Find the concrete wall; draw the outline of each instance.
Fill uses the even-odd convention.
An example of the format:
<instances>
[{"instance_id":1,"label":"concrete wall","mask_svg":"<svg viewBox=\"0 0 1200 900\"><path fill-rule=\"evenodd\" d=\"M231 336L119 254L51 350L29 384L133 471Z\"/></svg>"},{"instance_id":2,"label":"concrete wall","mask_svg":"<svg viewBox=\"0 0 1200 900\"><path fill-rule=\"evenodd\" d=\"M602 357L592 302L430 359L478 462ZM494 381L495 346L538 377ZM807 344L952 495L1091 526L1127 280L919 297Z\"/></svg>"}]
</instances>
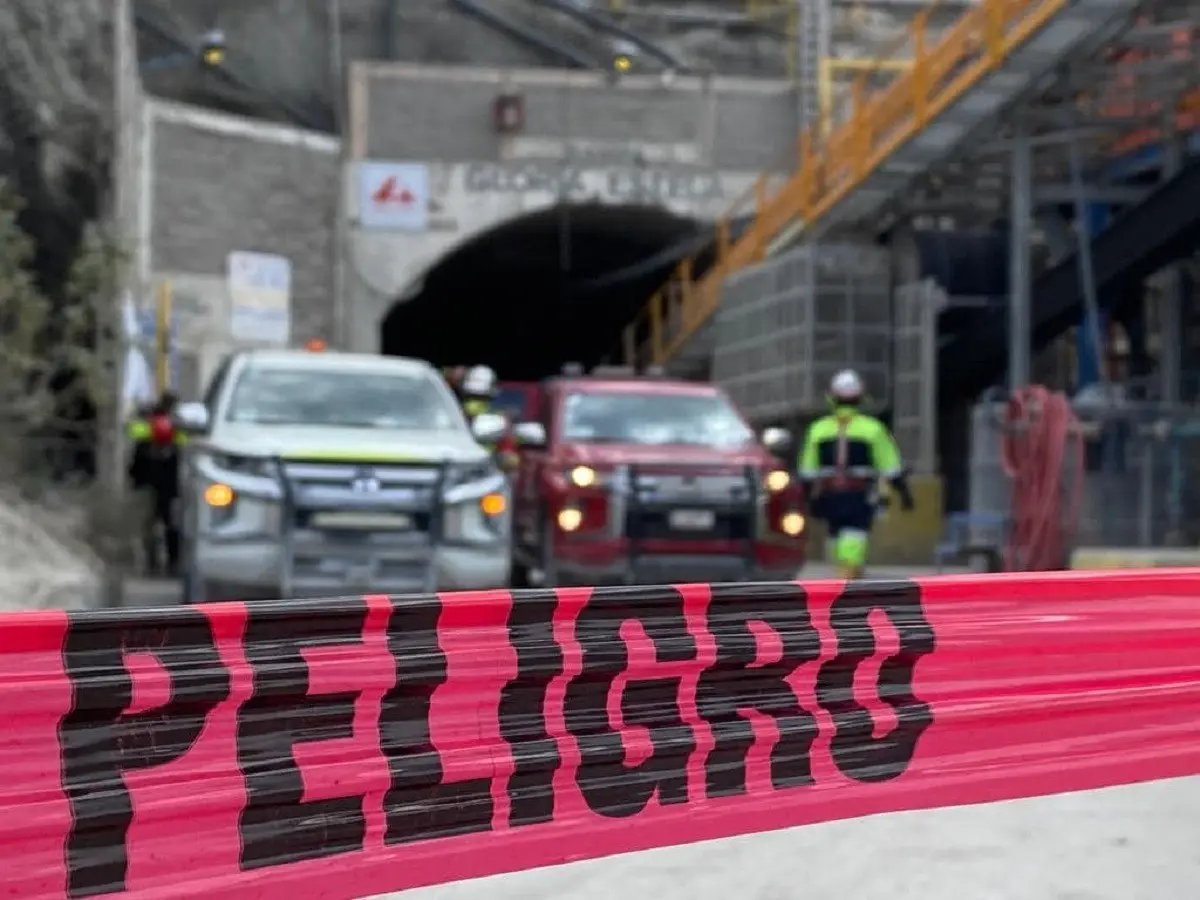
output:
<instances>
[{"instance_id":1,"label":"concrete wall","mask_svg":"<svg viewBox=\"0 0 1200 900\"><path fill-rule=\"evenodd\" d=\"M608 187L605 168L636 170L635 156L661 171L712 177L718 188L703 197L669 199L663 204L677 213L709 222L719 217L765 167L788 168L795 142L797 111L791 87L783 82L681 78L666 87L657 77L629 77L614 84L598 73L438 67L359 63L351 71L346 182L347 213L351 222L357 217L357 163L365 159L423 162L429 169L431 221L423 233L365 231L351 224L341 290L345 317L338 332L344 344L362 351L377 350L379 323L400 296L418 286L422 274L463 240L508 220L559 201L554 190L483 190L469 186L466 173L473 163L498 163L509 167L525 162L546 170L578 164L584 195L612 203L621 200ZM499 93L520 92L525 102L525 129L517 136L500 136L492 126L492 102Z\"/></svg>"},{"instance_id":2,"label":"concrete wall","mask_svg":"<svg viewBox=\"0 0 1200 900\"><path fill-rule=\"evenodd\" d=\"M329 337L334 327L335 222L339 197L340 143L330 137L155 100L147 103L143 153L150 160L142 193L146 252L143 304L152 304L152 286L165 279L184 286L177 300L177 315L191 323L184 329L214 350L228 345L228 312L224 289L227 254L239 250L280 254L292 262L292 338L297 344L316 336Z\"/></svg>"},{"instance_id":3,"label":"concrete wall","mask_svg":"<svg viewBox=\"0 0 1200 900\"><path fill-rule=\"evenodd\" d=\"M139 8L175 25L177 30L190 38L217 26L226 33L232 65L259 86L298 102L313 100L329 105L337 94L333 2L321 0L136 0ZM523 67L547 65L546 57L510 39L443 0L340 0L340 53L342 60L381 60L435 64ZM692 67L721 74L771 78L785 76L793 50L785 31L800 24L780 14L759 28L747 27L741 3L688 1L671 5L665 16L662 3L623 2L622 21ZM858 0L832 0L833 49L837 55L866 58L892 54L912 13L928 5L926 0L863 3ZM612 41L581 27L578 22L525 0L483 0L486 6L511 20L539 30L558 41L594 55L607 53ZM947 0L933 9L933 25L939 31L975 0Z\"/></svg>"},{"instance_id":4,"label":"concrete wall","mask_svg":"<svg viewBox=\"0 0 1200 900\"><path fill-rule=\"evenodd\" d=\"M492 160L504 157L504 141L492 128L491 102L500 92L515 91L525 95L526 135L569 140L680 143L694 144L700 162L726 170L760 170L788 162L799 132L798 103L790 83L764 80L678 78L666 87L657 76L628 77L613 84L601 73L571 73L554 70L515 70L413 66L398 64L357 64L351 73L350 132L357 156L384 159Z\"/></svg>"},{"instance_id":5,"label":"concrete wall","mask_svg":"<svg viewBox=\"0 0 1200 900\"><path fill-rule=\"evenodd\" d=\"M428 229L417 233L367 230L358 225L358 166L348 164L345 174L349 233L342 272L345 319L339 332L343 344L356 351L374 352L379 349L380 323L401 297L419 288L423 276L439 261L470 238L490 230L510 220L556 204L561 197L557 190L539 188L517 191L502 185L494 189L483 188L472 174L479 166L468 163L428 163L431 218ZM710 188L699 196L668 199L660 204L681 216L712 221L724 210L730 199L751 189L756 173L720 171L705 178ZM626 190L615 190L611 174L625 175L624 167L583 166L570 178L577 193L571 198L613 204L630 202ZM553 165L539 159L531 165L553 169ZM509 288L519 298L519 285Z\"/></svg>"},{"instance_id":6,"label":"concrete wall","mask_svg":"<svg viewBox=\"0 0 1200 900\"><path fill-rule=\"evenodd\" d=\"M489 164L579 168L578 190L603 202L631 202L608 182L614 167L626 174L660 170L671 177L709 179L716 187L702 194L664 198L664 204L679 214L711 222L747 191L759 171L773 163L786 169L794 142L796 115L791 88L780 82L684 79L666 87L656 78L629 78L615 86L599 75L545 70L471 69L359 64L353 69L347 149L330 137L157 100L147 103L142 151L149 162L141 199L147 252L142 262L142 304L151 305L154 285L168 279L173 285L182 346L184 389L195 389L229 345L225 266L230 251L245 250L281 254L293 265L293 343L319 336L343 347L377 350L379 321L402 294L418 285L423 274L467 237L559 200L554 189L469 184L468 167ZM407 160L429 165L432 220L422 233L363 232L355 224L359 160ZM491 101L501 90L525 94L527 123L521 136L500 138L492 129Z\"/></svg>"}]
</instances>

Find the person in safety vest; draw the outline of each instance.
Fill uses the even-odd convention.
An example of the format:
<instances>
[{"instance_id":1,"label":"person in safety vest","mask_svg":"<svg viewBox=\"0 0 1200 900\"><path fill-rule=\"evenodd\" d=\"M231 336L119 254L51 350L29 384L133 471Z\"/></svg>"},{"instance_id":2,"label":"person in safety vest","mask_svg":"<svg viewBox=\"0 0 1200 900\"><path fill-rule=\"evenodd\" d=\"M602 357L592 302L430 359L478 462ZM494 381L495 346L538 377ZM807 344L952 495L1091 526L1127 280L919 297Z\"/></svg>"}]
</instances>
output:
<instances>
[{"instance_id":1,"label":"person in safety vest","mask_svg":"<svg viewBox=\"0 0 1200 900\"><path fill-rule=\"evenodd\" d=\"M467 370L465 366L447 366L442 369L443 376L450 387L461 404L463 400L462 386Z\"/></svg>"},{"instance_id":2,"label":"person in safety vest","mask_svg":"<svg viewBox=\"0 0 1200 900\"><path fill-rule=\"evenodd\" d=\"M179 486L178 471L179 449L186 439L185 435L174 427L173 414L176 400L168 391L162 395L155 405L129 421L127 429L132 448L128 472L130 482L142 505L141 532L147 574L174 573L177 567L179 550L179 537L174 512ZM160 547L165 550L166 562L165 571L161 563Z\"/></svg>"},{"instance_id":3,"label":"person in safety vest","mask_svg":"<svg viewBox=\"0 0 1200 900\"><path fill-rule=\"evenodd\" d=\"M833 377L827 397L831 412L814 422L808 430L798 463L800 477L807 486L811 514L827 522L832 561L844 578L861 577L867 559L870 532L878 506L876 489L881 478L891 483L905 511L913 510L913 501L897 446L887 427L877 419L860 411L865 392L860 377L852 370L843 370Z\"/></svg>"},{"instance_id":4,"label":"person in safety vest","mask_svg":"<svg viewBox=\"0 0 1200 900\"><path fill-rule=\"evenodd\" d=\"M461 404L468 421L472 423L478 415L489 412L497 389L497 381L495 373L489 366L477 365L467 370L461 381ZM518 461L515 442L511 435L506 433L494 446L489 447L502 470L510 471L516 467Z\"/></svg>"}]
</instances>

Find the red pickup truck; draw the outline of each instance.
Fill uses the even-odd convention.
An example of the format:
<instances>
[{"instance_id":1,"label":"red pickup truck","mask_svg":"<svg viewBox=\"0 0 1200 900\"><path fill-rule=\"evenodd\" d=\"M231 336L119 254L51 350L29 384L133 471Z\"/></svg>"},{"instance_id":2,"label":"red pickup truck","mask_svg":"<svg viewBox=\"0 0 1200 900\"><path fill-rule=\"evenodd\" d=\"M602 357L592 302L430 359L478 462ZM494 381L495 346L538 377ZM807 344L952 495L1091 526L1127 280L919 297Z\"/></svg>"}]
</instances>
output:
<instances>
[{"instance_id":1,"label":"red pickup truck","mask_svg":"<svg viewBox=\"0 0 1200 900\"><path fill-rule=\"evenodd\" d=\"M548 586L793 579L805 560L804 496L790 465L780 463L772 451L782 450L792 439L783 429L767 429L759 439L720 389L706 384L594 372L591 376L573 375L545 381L537 395L537 416L514 427L521 459L515 491L514 544L514 584Z\"/></svg>"}]
</instances>

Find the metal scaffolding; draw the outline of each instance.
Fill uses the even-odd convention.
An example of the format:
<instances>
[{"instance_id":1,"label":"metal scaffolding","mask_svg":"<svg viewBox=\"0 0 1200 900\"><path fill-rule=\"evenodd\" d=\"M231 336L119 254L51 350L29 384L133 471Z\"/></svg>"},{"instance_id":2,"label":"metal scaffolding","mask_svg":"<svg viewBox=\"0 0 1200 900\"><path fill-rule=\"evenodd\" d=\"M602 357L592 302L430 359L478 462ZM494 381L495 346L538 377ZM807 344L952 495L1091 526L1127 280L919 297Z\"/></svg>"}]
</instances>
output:
<instances>
[{"instance_id":1,"label":"metal scaffolding","mask_svg":"<svg viewBox=\"0 0 1200 900\"><path fill-rule=\"evenodd\" d=\"M1187 162L1186 139L1200 130L1200 0L1148 0L1106 20L1104 31L1069 53L1028 87L1016 103L996 110L950 155L916 176L883 203L858 206L850 194L835 222L819 227L806 245L728 278L714 322L715 380L726 383L751 415L786 417L817 401L815 373L832 361L816 358L818 315L798 317L793 310L810 308L796 298L820 295L808 280L784 290L780 275L807 260L807 272L826 254L825 265L854 267L853 253L830 254L829 247L856 246L868 256L874 240L914 227L1008 233L1008 387L1039 381L1073 391L1067 358L1093 355L1101 387L1121 381L1122 410L1093 413L1082 536L1091 541L1138 542L1195 539L1186 523L1200 517L1200 468L1188 462L1200 424L1195 384L1200 384L1200 348L1186 344L1187 321L1200 322L1200 297L1185 305L1185 269L1200 270L1200 260L1176 260L1143 285L1149 322L1152 373L1124 371L1114 363L1116 345L1103 319L1095 269L1109 260L1092 260L1092 238L1102 226L1096 211L1132 209ZM1008 494L991 444L967 460L969 440L944 442L938 434L937 331L940 310L960 308L963 298L947 297L935 284L901 283L891 307L893 369L884 382L903 449L924 471L961 471L978 503ZM1049 347L1034 353L1034 283L1045 266L1073 257L1082 304L1078 325ZM901 75L905 61L893 56L891 68L874 61L860 64L870 78ZM822 112L837 118L838 99L823 93ZM878 319L863 319L847 326L848 332L874 328ZM784 324L781 311L789 302L793 312ZM821 84L832 80L825 62ZM953 427L967 429L969 417Z\"/></svg>"}]
</instances>

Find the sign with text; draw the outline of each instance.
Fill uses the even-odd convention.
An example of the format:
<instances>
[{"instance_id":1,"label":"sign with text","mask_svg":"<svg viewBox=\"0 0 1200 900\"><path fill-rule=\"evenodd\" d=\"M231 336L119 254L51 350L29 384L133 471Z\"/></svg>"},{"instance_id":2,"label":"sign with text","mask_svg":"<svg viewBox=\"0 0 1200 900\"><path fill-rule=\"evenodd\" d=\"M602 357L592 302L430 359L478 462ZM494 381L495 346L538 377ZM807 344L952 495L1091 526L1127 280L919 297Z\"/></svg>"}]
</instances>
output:
<instances>
[{"instance_id":1,"label":"sign with text","mask_svg":"<svg viewBox=\"0 0 1200 900\"><path fill-rule=\"evenodd\" d=\"M227 278L230 301L230 335L233 340L286 347L290 339L291 313L291 265L289 260L279 255L234 250L227 256Z\"/></svg>"},{"instance_id":2,"label":"sign with text","mask_svg":"<svg viewBox=\"0 0 1200 900\"><path fill-rule=\"evenodd\" d=\"M882 581L832 581L547 589L216 604L112 611L7 613L0 620L0 687L5 705L0 832L5 898L344 900L568 861L889 811L960 805L1196 774L1200 733L1200 574L1193 570L1098 573L1029 573Z\"/></svg>"},{"instance_id":3,"label":"sign with text","mask_svg":"<svg viewBox=\"0 0 1200 900\"><path fill-rule=\"evenodd\" d=\"M465 166L464 182L467 193L546 193L569 200L604 199L613 202L659 204L669 202L719 200L724 197L724 187L719 173L682 167L618 167L598 168L548 162L529 162L515 163L482 163Z\"/></svg>"},{"instance_id":4,"label":"sign with text","mask_svg":"<svg viewBox=\"0 0 1200 900\"><path fill-rule=\"evenodd\" d=\"M428 166L421 163L366 161L359 164L358 173L358 205L360 225L365 229L404 231L425 231L429 225L430 180Z\"/></svg>"},{"instance_id":5,"label":"sign with text","mask_svg":"<svg viewBox=\"0 0 1200 900\"><path fill-rule=\"evenodd\" d=\"M649 164L668 165L673 164L700 165L704 158L696 142L666 143L661 142L590 139L571 139L519 136L508 139L506 158L513 161L538 160L555 160L587 165L642 165Z\"/></svg>"}]
</instances>

